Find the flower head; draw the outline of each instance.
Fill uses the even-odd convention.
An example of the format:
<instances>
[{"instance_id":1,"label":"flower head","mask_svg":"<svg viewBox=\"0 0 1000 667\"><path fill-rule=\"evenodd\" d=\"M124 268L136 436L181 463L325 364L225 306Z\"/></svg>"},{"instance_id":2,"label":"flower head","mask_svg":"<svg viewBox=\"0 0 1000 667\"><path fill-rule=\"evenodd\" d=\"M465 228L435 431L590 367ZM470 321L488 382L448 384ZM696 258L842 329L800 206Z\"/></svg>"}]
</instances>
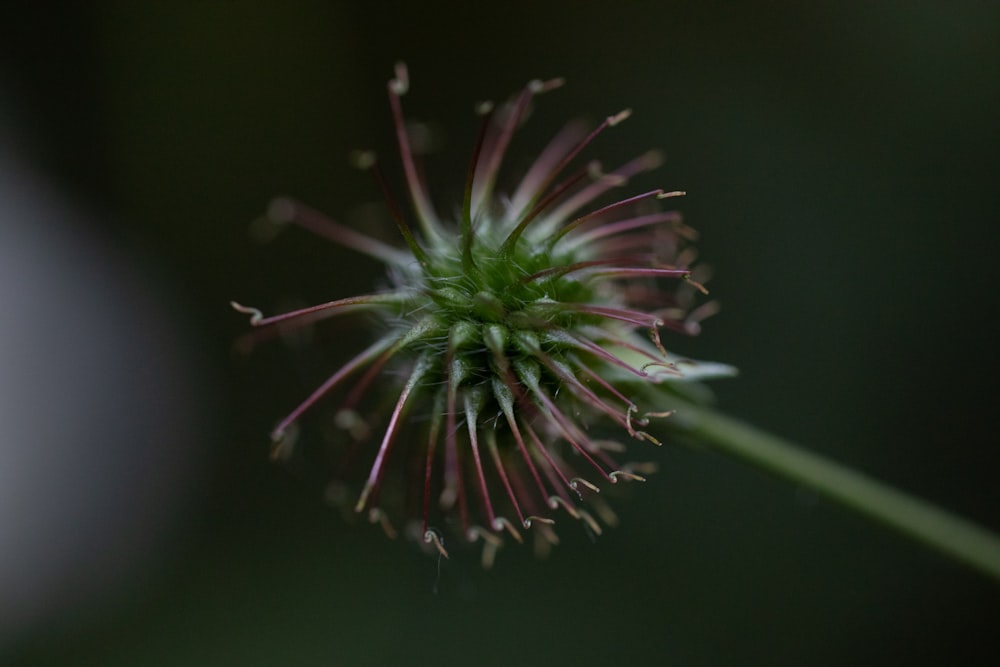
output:
<instances>
[{"instance_id":1,"label":"flower head","mask_svg":"<svg viewBox=\"0 0 1000 667\"><path fill-rule=\"evenodd\" d=\"M400 104L409 84L406 68L400 64L387 88L415 225L396 202L374 156L362 153L358 161L375 174L404 243L397 248L330 220L302 204L285 198L272 201L268 217L276 223L293 223L387 264L390 287L270 317L234 302L235 309L250 315L253 326L312 322L322 317L374 312L378 327L370 342L277 424L272 436L279 453L289 451L288 428L329 393L341 397L336 421L344 430L343 469L362 469L352 505L394 534L401 521L417 527L413 533L445 556L445 533L456 531L464 539L483 542L487 565L505 538L520 542L532 532L542 545L557 543L556 526L567 520L597 534L616 517L600 498L601 487L624 481L642 481L654 465L630 461L623 440L635 440L639 449L660 443L646 430L651 420L669 414L634 402L636 386L725 372L724 366L683 361L665 351L660 330L693 334L713 305L692 306L701 291L688 242L695 236L674 211L661 211L656 203L684 194L656 189L603 203L607 194L660 163L659 155L650 152L606 173L596 161L576 167L577 156L601 133L629 117L629 110L608 117L589 133L576 123L568 124L541 152L508 197L494 192L506 151L533 98L562 84L561 80L532 81L506 105L481 104L477 109L482 118L459 210L451 220L438 214L421 178ZM615 430L599 430L602 421Z\"/></svg>"}]
</instances>

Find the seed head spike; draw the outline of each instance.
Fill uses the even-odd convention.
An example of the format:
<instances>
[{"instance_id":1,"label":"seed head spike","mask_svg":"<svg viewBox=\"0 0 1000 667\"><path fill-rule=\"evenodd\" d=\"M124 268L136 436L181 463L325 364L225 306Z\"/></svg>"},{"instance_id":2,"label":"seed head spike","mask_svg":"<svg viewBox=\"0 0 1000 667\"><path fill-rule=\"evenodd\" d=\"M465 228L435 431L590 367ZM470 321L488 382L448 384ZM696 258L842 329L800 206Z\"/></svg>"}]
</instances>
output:
<instances>
[{"instance_id":1,"label":"seed head spike","mask_svg":"<svg viewBox=\"0 0 1000 667\"><path fill-rule=\"evenodd\" d=\"M473 144L461 201L450 218L437 216L416 159L401 101L412 85L406 65L398 63L386 87L410 209L403 211L373 151L354 152L352 162L373 175L403 240L395 246L337 222L289 197L274 198L264 217L268 225L297 226L386 264L386 285L365 295L344 296L335 283L326 302L267 317L257 308L230 302L261 333L314 323L323 317L365 314L371 337L273 429L273 454L282 460L291 456L301 421L303 448L319 441L312 416L330 401L333 428L323 434L334 460L329 490L393 538L396 525L446 559L444 525L469 542L482 541L482 566L491 567L506 537L518 544L530 529L541 552L560 541L551 527L563 511L594 538L618 520L603 498L608 487L622 481L645 481L655 465L621 462L636 445L621 437L597 435L600 423L642 441L660 444L650 420L672 413L644 411L657 384L731 371L722 364L698 364L667 354L665 335L694 333L716 306L695 304L705 276L690 246L695 234L680 223L678 212L659 212L658 202L685 194L661 189L624 191L635 178L662 162L659 152L647 152L607 172L595 158L572 165L600 134L630 117L630 109L608 116L589 133L581 124L567 124L530 164L509 198L494 192L503 184L503 164L514 137L536 96L562 86L562 79L531 80L507 105L477 104L480 127ZM338 330L336 342L354 340ZM316 336L329 334L325 321Z\"/></svg>"}]
</instances>

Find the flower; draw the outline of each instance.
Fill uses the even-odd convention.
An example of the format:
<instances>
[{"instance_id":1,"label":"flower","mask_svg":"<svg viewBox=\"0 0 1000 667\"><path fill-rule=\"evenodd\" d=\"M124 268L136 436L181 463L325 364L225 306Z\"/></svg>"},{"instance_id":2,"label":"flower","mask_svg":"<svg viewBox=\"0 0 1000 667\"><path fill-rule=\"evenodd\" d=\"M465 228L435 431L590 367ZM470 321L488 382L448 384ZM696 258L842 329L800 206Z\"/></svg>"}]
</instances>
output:
<instances>
[{"instance_id":1,"label":"flower","mask_svg":"<svg viewBox=\"0 0 1000 667\"><path fill-rule=\"evenodd\" d=\"M669 411L640 409L633 400L634 387L728 372L728 366L695 363L666 353L659 330L693 334L715 305L693 306L695 294L705 292L693 267L692 232L675 211L660 211L655 203L684 194L655 189L597 206L603 196L660 163L658 153L647 153L607 173L595 162L571 168L578 156L598 135L629 117L629 110L608 117L588 134L578 122L567 125L540 153L508 198L496 195L495 186L507 149L533 98L562 85L562 80L532 81L506 105L479 104L481 124L465 182L464 199L454 221L442 218L435 209L416 163L400 102L409 87L407 68L399 64L387 87L402 164L417 225L411 227L372 154L361 154L357 162L373 172L405 244L397 248L333 221L301 203L283 197L272 202L267 218L276 223L293 223L386 264L391 287L266 318L256 309L233 303L256 326L312 322L321 317L374 312L378 326L369 346L357 353L280 422L271 435L280 456L290 451L289 427L329 393L342 394L336 422L343 430L345 470L365 466L368 472L354 498L354 507L394 535L401 520L419 528L412 532L444 557L446 531L484 544L483 559L487 567L505 538L521 542L530 531L541 545L557 543L556 525L566 519L597 535L617 518L599 496L602 485L644 480L654 464L626 461L625 437L639 441L640 447L660 444L647 430L650 420L669 416ZM599 422L616 427L619 440L607 437Z\"/></svg>"}]
</instances>

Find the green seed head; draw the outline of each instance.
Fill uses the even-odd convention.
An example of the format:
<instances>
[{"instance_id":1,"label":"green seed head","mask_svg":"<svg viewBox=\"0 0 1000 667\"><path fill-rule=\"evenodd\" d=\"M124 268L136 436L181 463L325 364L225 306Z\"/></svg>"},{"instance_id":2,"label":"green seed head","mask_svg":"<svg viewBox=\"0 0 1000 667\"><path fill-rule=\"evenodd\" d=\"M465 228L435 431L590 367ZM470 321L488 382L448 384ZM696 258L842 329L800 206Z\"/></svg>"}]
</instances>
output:
<instances>
[{"instance_id":1,"label":"green seed head","mask_svg":"<svg viewBox=\"0 0 1000 667\"><path fill-rule=\"evenodd\" d=\"M361 478L352 505L395 536L397 524L444 556L447 533L482 543L487 566L506 538L520 542L530 532L542 546L558 543L556 528L568 521L596 534L616 518L599 494L603 484L643 480L653 465L628 460L630 450L621 440L637 439L639 449L659 442L643 430L659 413L644 412L632 401L640 386L728 372L722 365L683 363L665 351L660 330L692 334L713 306L693 307L700 287L687 245L694 236L675 212L660 210L660 201L683 193L654 190L619 200L608 194L659 164L658 155L646 154L606 173L595 163L575 167L579 153L603 131L625 119L629 111L609 117L589 134L571 123L545 147L508 197L495 196L494 188L507 148L533 96L560 86L562 80L533 81L504 106L479 105L482 121L466 181L465 198L457 221L439 217L416 168L400 102L410 83L401 64L387 87L416 226L393 200L376 159L366 153L357 162L372 172L386 197L405 246L398 249L346 227L291 199L275 200L268 211L271 221L296 224L386 263L392 283L388 289L266 318L257 310L233 303L256 326L295 323L365 310L380 316L370 342L279 423L273 434L279 453L289 454L288 427L329 394L342 396L337 422L342 428L345 483ZM605 422L619 439L598 438L598 423Z\"/></svg>"}]
</instances>

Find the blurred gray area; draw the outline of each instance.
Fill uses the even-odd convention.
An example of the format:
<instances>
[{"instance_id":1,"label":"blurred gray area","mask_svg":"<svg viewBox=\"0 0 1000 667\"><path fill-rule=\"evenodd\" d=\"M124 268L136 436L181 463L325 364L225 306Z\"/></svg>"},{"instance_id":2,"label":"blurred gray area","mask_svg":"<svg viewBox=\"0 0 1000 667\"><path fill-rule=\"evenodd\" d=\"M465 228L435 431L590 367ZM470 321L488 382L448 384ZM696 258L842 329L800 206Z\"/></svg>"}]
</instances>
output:
<instances>
[{"instance_id":1,"label":"blurred gray area","mask_svg":"<svg viewBox=\"0 0 1000 667\"><path fill-rule=\"evenodd\" d=\"M934 3L511 3L462 8L452 4L194 3L183 5L105 2L53 11L29 5L4 7L0 113L13 132L4 147L64 201L89 214L92 235L153 273L172 306L153 313L182 332L166 341L140 335L108 339L79 353L133 358L132 343L170 352L156 372L207 379L145 420L141 407L126 410L139 434L181 428L171 415L212 436L186 459L196 483L173 492L147 538L163 548L121 552L123 572L84 589L52 587L44 565L11 560L9 506L0 508L0 559L49 584L46 601L0 640L0 663L19 665L767 664L970 664L992 645L1000 586L805 492L719 455L668 446L658 453L662 472L615 503L624 523L597 541L568 538L547 561L535 561L527 549L503 549L494 572L482 573L472 551L440 564L365 524L350 525L323 504L312 481L267 463L267 432L276 419L336 365L343 341L319 341L307 363L279 341L259 346L249 358L233 352L247 322L227 309L230 298L274 309L283 303L327 300L367 290L378 268L324 242L291 232L262 247L249 240L248 225L274 194L291 194L348 222L378 193L345 158L355 147L393 154L384 84L396 59L408 61L412 82L407 113L442 128L442 148L428 162L428 176L442 210L460 197L478 100L503 97L532 77L566 76L567 87L542 98L511 152L525 161L571 116L597 118L630 106L636 114L588 152L613 165L654 146L666 152L667 164L635 186L685 190L685 220L701 232L700 255L716 269L711 291L724 307L697 339L668 342L678 351L739 366L742 377L715 384L720 405L729 412L1000 530L996 448L1000 422L996 256L1000 165L1000 5L986 2ZM109 452L110 460L155 467L164 450L124 435L136 448ZM94 393L131 377L128 362L118 375L85 370ZM60 405L35 406L40 443L66 439L41 427ZM54 498L67 491L42 472L24 479ZM9 218L4 207L4 251L28 217ZM66 456L83 458L94 445L81 437ZM12 494L2 462L0 499ZM80 335L102 323L79 317ZM138 407L151 404L141 393L128 392Z\"/></svg>"},{"instance_id":2,"label":"blurred gray area","mask_svg":"<svg viewBox=\"0 0 1000 667\"><path fill-rule=\"evenodd\" d=\"M0 159L0 310L4 313L0 336L0 421L3 425L0 474L0 641L28 627L91 601L160 560L159 554L172 551L169 539L182 508L189 504L203 456L194 451L207 435L198 405L205 374L195 370L190 349L182 351L185 326L172 316L169 292L156 293L143 274L37 176L5 155Z\"/></svg>"}]
</instances>

